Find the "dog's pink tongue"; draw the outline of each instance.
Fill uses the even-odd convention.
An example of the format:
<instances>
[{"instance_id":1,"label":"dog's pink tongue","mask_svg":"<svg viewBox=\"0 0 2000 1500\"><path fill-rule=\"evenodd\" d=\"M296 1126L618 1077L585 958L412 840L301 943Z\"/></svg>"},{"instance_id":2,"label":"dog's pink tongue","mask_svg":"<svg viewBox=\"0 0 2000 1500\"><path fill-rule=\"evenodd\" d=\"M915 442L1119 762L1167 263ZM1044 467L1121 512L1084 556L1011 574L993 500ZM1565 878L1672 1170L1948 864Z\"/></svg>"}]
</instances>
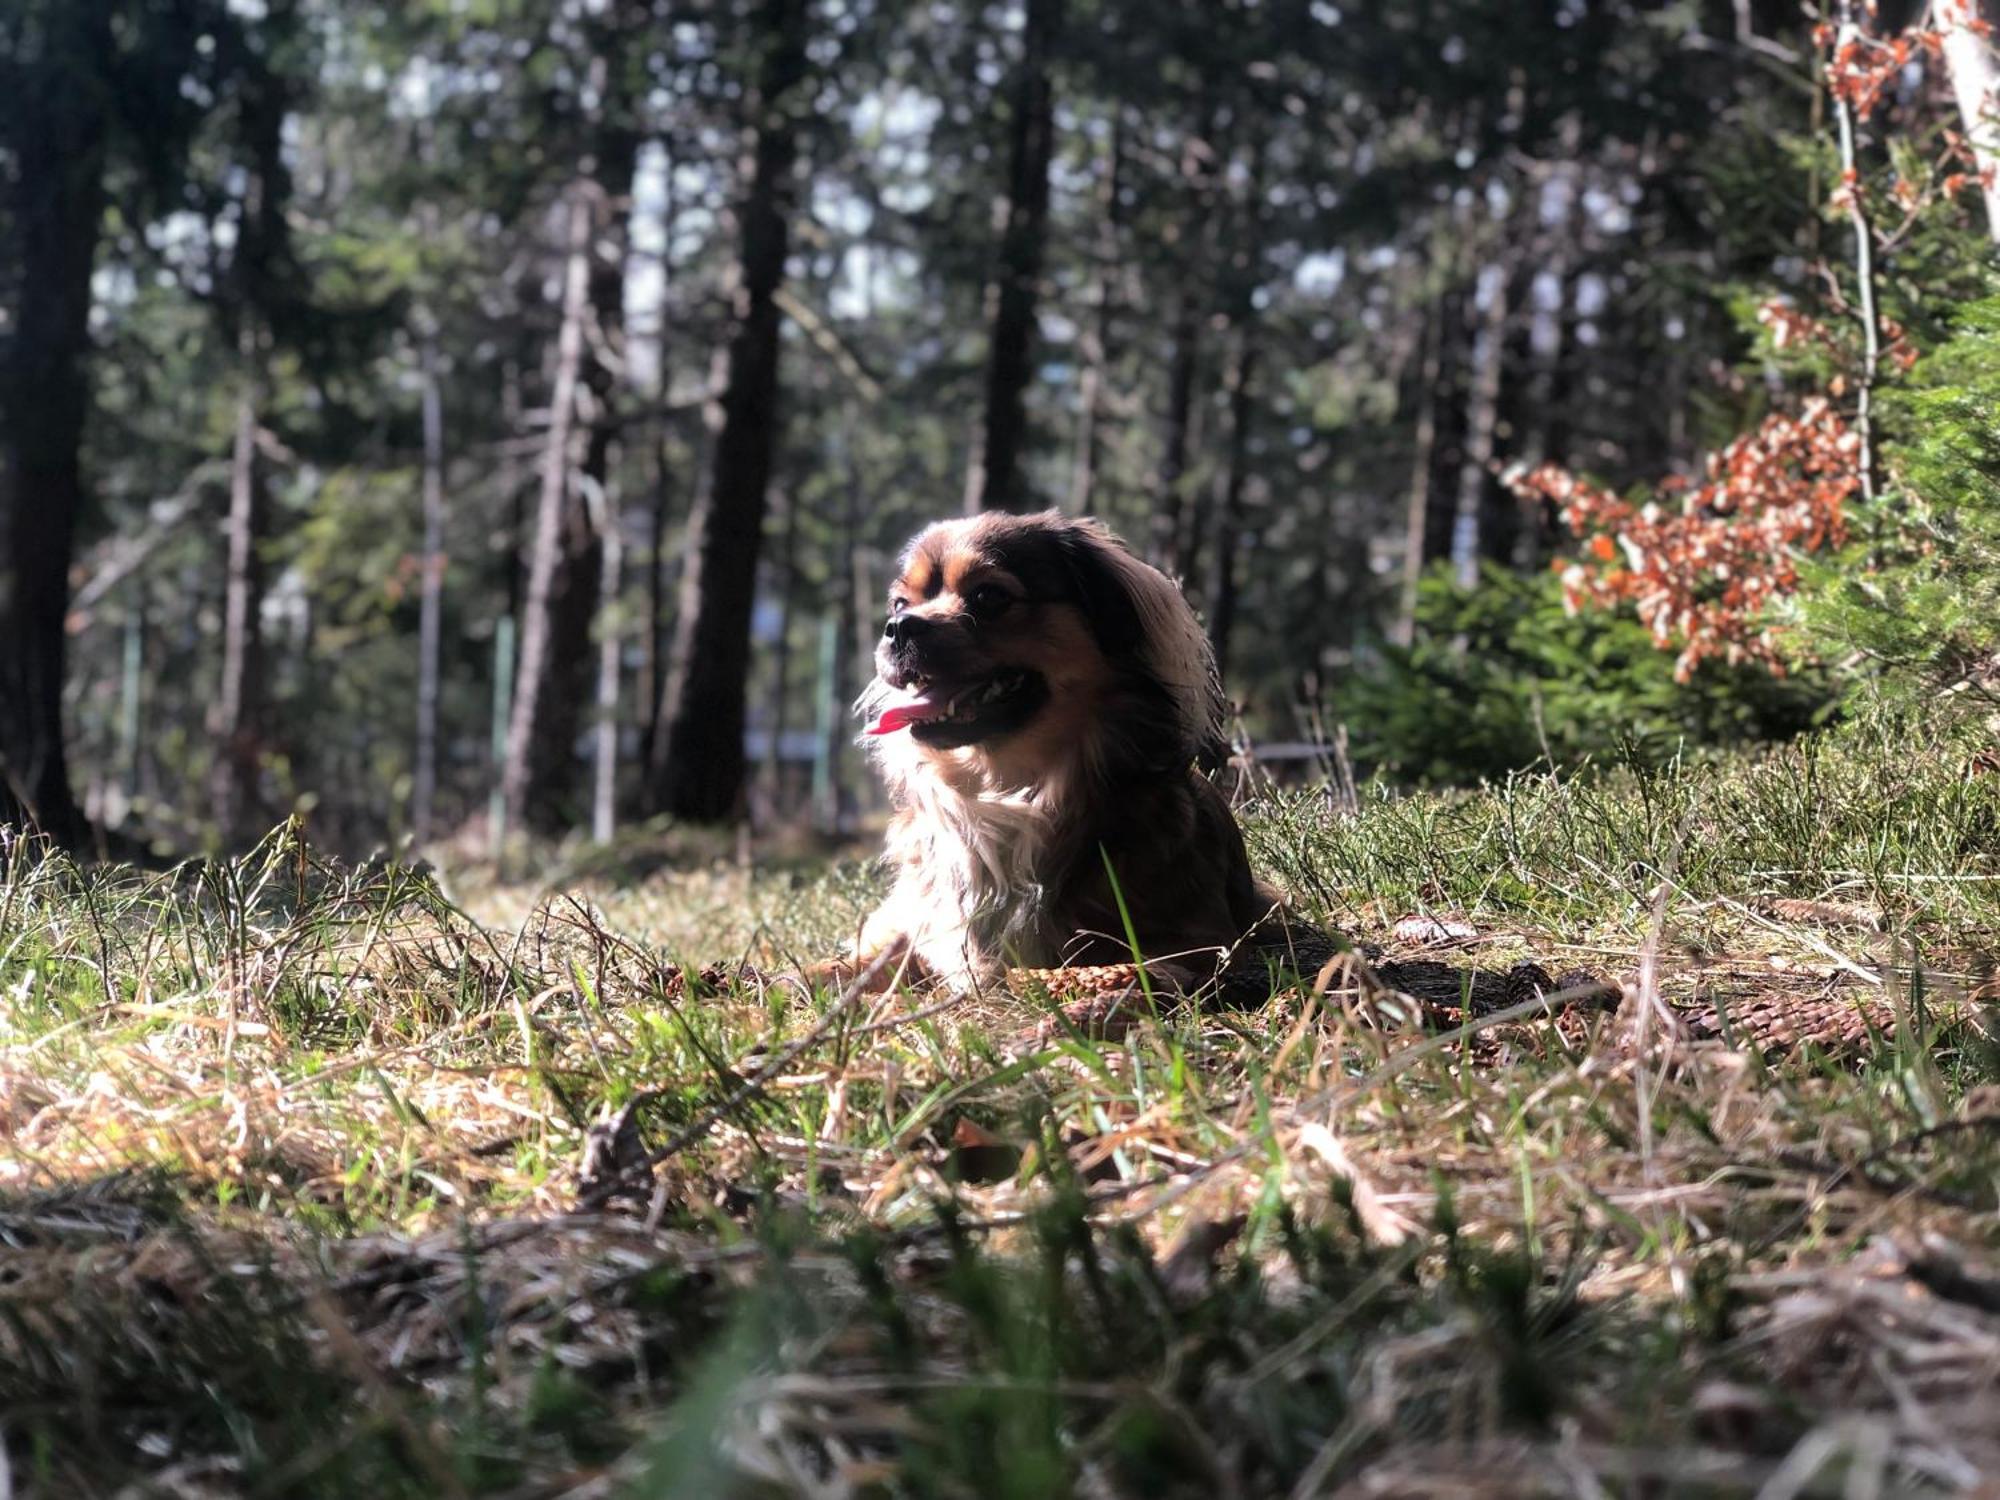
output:
<instances>
[{"instance_id":1,"label":"dog's pink tongue","mask_svg":"<svg viewBox=\"0 0 2000 1500\"><path fill-rule=\"evenodd\" d=\"M940 716L949 708L948 703L927 695L914 693L904 700L885 707L866 731L867 735L878 736L893 733L910 725Z\"/></svg>"}]
</instances>

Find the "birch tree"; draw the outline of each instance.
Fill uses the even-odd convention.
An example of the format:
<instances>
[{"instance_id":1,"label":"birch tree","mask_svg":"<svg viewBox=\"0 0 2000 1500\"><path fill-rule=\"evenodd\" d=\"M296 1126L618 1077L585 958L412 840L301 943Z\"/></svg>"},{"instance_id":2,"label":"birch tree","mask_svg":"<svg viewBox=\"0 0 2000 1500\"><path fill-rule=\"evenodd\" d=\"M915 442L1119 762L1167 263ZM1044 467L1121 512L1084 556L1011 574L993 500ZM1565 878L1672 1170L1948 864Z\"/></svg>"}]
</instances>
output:
<instances>
[{"instance_id":1,"label":"birch tree","mask_svg":"<svg viewBox=\"0 0 2000 1500\"><path fill-rule=\"evenodd\" d=\"M2000 32L2000 4L1992 0L1934 0L1941 37L1941 49L1964 135L1980 171L1980 184L1990 237L2000 246L2000 61L1996 61L1995 38Z\"/></svg>"}]
</instances>

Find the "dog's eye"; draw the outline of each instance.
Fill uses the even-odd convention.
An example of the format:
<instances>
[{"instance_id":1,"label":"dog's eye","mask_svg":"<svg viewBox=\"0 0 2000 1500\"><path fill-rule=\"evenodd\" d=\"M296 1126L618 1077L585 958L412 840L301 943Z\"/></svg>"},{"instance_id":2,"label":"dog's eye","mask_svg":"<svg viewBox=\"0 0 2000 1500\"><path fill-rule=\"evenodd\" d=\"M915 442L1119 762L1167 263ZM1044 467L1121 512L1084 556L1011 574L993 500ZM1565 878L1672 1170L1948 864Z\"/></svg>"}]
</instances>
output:
<instances>
[{"instance_id":1,"label":"dog's eye","mask_svg":"<svg viewBox=\"0 0 2000 1500\"><path fill-rule=\"evenodd\" d=\"M890 612L892 616L901 614L908 607L907 600L897 597L890 600Z\"/></svg>"},{"instance_id":2,"label":"dog's eye","mask_svg":"<svg viewBox=\"0 0 2000 1500\"><path fill-rule=\"evenodd\" d=\"M1001 586L988 584L975 589L968 599L968 603L973 613L982 618L993 618L1004 612L1014 601L1012 595Z\"/></svg>"}]
</instances>

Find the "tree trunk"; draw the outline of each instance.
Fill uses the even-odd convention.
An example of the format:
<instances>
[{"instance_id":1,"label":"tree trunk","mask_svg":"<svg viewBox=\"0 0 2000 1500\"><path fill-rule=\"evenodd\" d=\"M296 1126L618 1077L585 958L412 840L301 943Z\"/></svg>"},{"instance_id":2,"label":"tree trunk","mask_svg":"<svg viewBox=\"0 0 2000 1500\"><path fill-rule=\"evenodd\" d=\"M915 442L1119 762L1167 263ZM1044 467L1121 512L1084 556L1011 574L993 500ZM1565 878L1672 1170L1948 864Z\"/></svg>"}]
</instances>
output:
<instances>
[{"instance_id":1,"label":"tree trunk","mask_svg":"<svg viewBox=\"0 0 2000 1500\"><path fill-rule=\"evenodd\" d=\"M551 668L566 665L552 660L552 610L571 499L576 403L585 350L592 209L589 183L580 179L570 187L566 214L564 291L534 536L521 615L519 656L501 782L507 824L518 829L527 813L538 735L546 739L541 696Z\"/></svg>"},{"instance_id":2,"label":"tree trunk","mask_svg":"<svg viewBox=\"0 0 2000 1500\"><path fill-rule=\"evenodd\" d=\"M1180 268L1168 359L1167 400L1162 427L1161 458L1155 488L1154 554L1158 565L1177 578L1191 579L1199 527L1189 476L1189 455L1196 450L1201 408L1198 401L1203 331L1212 292L1209 277L1215 238L1213 144L1220 122L1212 102L1199 111L1183 139L1179 169L1186 210L1178 241L1188 249L1188 263Z\"/></svg>"},{"instance_id":3,"label":"tree trunk","mask_svg":"<svg viewBox=\"0 0 2000 1500\"><path fill-rule=\"evenodd\" d=\"M1545 364L1544 379L1539 381L1535 406L1539 428L1537 451L1539 460L1569 465L1572 436L1572 391L1576 370L1575 290L1574 275L1566 265L1560 269L1560 302L1554 314L1554 346ZM1517 568L1528 571L1540 568L1556 546L1561 521L1552 502L1543 500L1525 517L1515 559Z\"/></svg>"},{"instance_id":4,"label":"tree trunk","mask_svg":"<svg viewBox=\"0 0 2000 1500\"><path fill-rule=\"evenodd\" d=\"M543 657L537 719L530 737L528 775L524 808L525 826L553 836L580 823L588 809L578 803L583 766L577 752L592 691L592 675L580 666L591 659L594 628L603 590L604 541L601 526L608 518L599 502L606 480L603 438L591 420L571 437L576 473L566 497L559 532L556 568L549 599L548 648Z\"/></svg>"},{"instance_id":5,"label":"tree trunk","mask_svg":"<svg viewBox=\"0 0 2000 1500\"><path fill-rule=\"evenodd\" d=\"M2000 4L1986 0L1937 0L1937 16L1943 35L1943 54L1966 141L1983 176L1982 192L1991 238L2000 245L2000 63L1996 63L1994 43L1995 28L2000 28ZM1985 35L1968 23L1984 22Z\"/></svg>"},{"instance_id":6,"label":"tree trunk","mask_svg":"<svg viewBox=\"0 0 2000 1500\"><path fill-rule=\"evenodd\" d=\"M1337 646L1352 647L1355 611L1351 607L1356 578L1349 559L1368 556L1365 544L1358 546L1343 524L1347 498L1330 479L1320 485L1320 501L1310 540L1316 549L1304 619L1303 645L1310 646L1302 674L1310 702L1321 702L1322 688L1330 653Z\"/></svg>"},{"instance_id":7,"label":"tree trunk","mask_svg":"<svg viewBox=\"0 0 2000 1500\"><path fill-rule=\"evenodd\" d=\"M1236 563L1244 528L1260 332L1256 296L1263 282L1265 141L1260 137L1252 146L1239 239L1229 270L1230 319L1235 344L1225 381L1230 427L1229 447L1217 514L1217 555L1209 631L1218 669L1226 675L1237 609Z\"/></svg>"},{"instance_id":8,"label":"tree trunk","mask_svg":"<svg viewBox=\"0 0 2000 1500\"><path fill-rule=\"evenodd\" d=\"M211 774L211 807L221 841L228 846L251 834L261 820L260 771L263 752L264 657L261 624L264 577L261 550L266 528L266 496L258 452L259 366L261 355L254 325L246 323L241 340L241 381L230 470L222 665L218 691L207 725L216 757Z\"/></svg>"},{"instance_id":9,"label":"tree trunk","mask_svg":"<svg viewBox=\"0 0 2000 1500\"><path fill-rule=\"evenodd\" d=\"M772 650L772 678L766 754L762 770L767 812L774 818L782 815L784 782L783 740L788 728L792 630L797 579L796 564L800 502L796 493L786 494L781 486L779 492L784 518L773 580L779 605Z\"/></svg>"},{"instance_id":10,"label":"tree trunk","mask_svg":"<svg viewBox=\"0 0 2000 1500\"><path fill-rule=\"evenodd\" d=\"M268 488L260 459L260 433L275 315L296 296L286 214L292 188L284 148L284 127L291 108L291 86L274 54L287 43L298 16L295 2L271 3L260 28L264 47L247 59L239 106L240 145L244 154L238 235L224 283L224 312L234 323L241 381L230 470L230 494L226 538L226 584L221 678L207 726L216 756L211 773L211 801L219 838L227 846L261 833L267 816L259 788L268 749L265 656L261 619L265 589L263 557L269 522Z\"/></svg>"},{"instance_id":11,"label":"tree trunk","mask_svg":"<svg viewBox=\"0 0 2000 1500\"><path fill-rule=\"evenodd\" d=\"M643 761L663 689L665 654L661 626L666 616L668 536L670 521L667 481L668 464L666 430L663 422L654 437L652 448L651 500L648 533L652 542L646 559L644 625L640 635L641 656L635 693L634 714L641 727L641 755Z\"/></svg>"},{"instance_id":12,"label":"tree trunk","mask_svg":"<svg viewBox=\"0 0 2000 1500\"><path fill-rule=\"evenodd\" d=\"M29 823L68 845L80 844L87 832L67 775L62 710L69 580L77 519L84 501L80 452L89 399L87 372L92 275L103 216L107 126L104 92L76 74L107 59L112 47L110 15L102 6L52 5L47 58L17 72L26 85L0 118L15 170L0 177L0 215L22 293L0 353L0 642L0 822Z\"/></svg>"},{"instance_id":13,"label":"tree trunk","mask_svg":"<svg viewBox=\"0 0 2000 1500\"><path fill-rule=\"evenodd\" d=\"M1503 265L1492 263L1482 269L1476 294L1467 309L1472 321L1472 360L1466 396L1465 438L1456 491L1457 499L1451 544L1454 578L1462 588L1476 585L1482 553L1481 526L1487 506L1487 488L1495 482L1491 469L1495 452L1508 306L1508 277Z\"/></svg>"},{"instance_id":14,"label":"tree trunk","mask_svg":"<svg viewBox=\"0 0 2000 1500\"><path fill-rule=\"evenodd\" d=\"M574 752L587 697L588 676L568 665L588 659L604 593L601 571L608 553L602 527L618 525L620 517L605 501L616 486L612 470L619 414L618 394L624 377L624 292L632 191L639 142L636 135L621 131L600 135L595 198L600 219L594 224L589 297L589 352L583 371L586 431L578 492L572 496L563 533L564 546L551 630L553 642L545 685L543 725L531 774L528 815L548 831L567 825L566 807L574 800L578 766Z\"/></svg>"},{"instance_id":15,"label":"tree trunk","mask_svg":"<svg viewBox=\"0 0 2000 1500\"><path fill-rule=\"evenodd\" d=\"M745 780L744 725L752 608L770 471L778 436L780 321L776 298L785 270L797 143L794 98L806 76L810 9L805 0L764 0L757 32L764 50L750 104L744 198L737 215L740 239L733 329L727 349L710 483L694 520L678 607L674 647L649 776L648 800L653 809L692 821L715 822L736 818L741 811Z\"/></svg>"},{"instance_id":16,"label":"tree trunk","mask_svg":"<svg viewBox=\"0 0 2000 1500\"><path fill-rule=\"evenodd\" d=\"M577 190L589 210L582 239L586 293L580 326L583 344L572 396L577 409L563 418L576 476L562 497L554 563L547 590L547 642L534 663L540 679L527 697L532 697L522 794L515 816L542 833L556 834L579 820L581 765L575 752L592 694L591 676L577 665L589 659L602 588L604 498L611 483L610 462L617 422L617 395L624 376L624 290L633 188L641 139L635 125L624 55L635 24L628 0L620 0L595 29L588 95L594 101L588 146L578 174ZM567 296L558 352L571 325ZM524 628L522 672L529 671L528 634Z\"/></svg>"},{"instance_id":17,"label":"tree trunk","mask_svg":"<svg viewBox=\"0 0 2000 1500\"><path fill-rule=\"evenodd\" d=\"M419 623L416 744L412 782L411 830L418 844L428 840L432 834L437 776L442 600L445 567L446 499L445 495L442 403L436 330L426 317L420 352L421 369L423 550Z\"/></svg>"},{"instance_id":18,"label":"tree trunk","mask_svg":"<svg viewBox=\"0 0 2000 1500\"><path fill-rule=\"evenodd\" d=\"M622 642L617 608L621 584L623 541L617 487L613 484L602 492L600 526L602 557L599 569L600 591L596 609L599 633L595 702L594 763L591 825L593 842L609 844L614 834L617 807L616 784L619 727L618 712Z\"/></svg>"},{"instance_id":19,"label":"tree trunk","mask_svg":"<svg viewBox=\"0 0 2000 1500\"><path fill-rule=\"evenodd\" d=\"M501 423L504 434L498 465L498 483L506 520L500 549L503 553L505 614L518 625L525 602L528 510L524 477L527 472L518 443L526 420L521 360L509 357L502 365Z\"/></svg>"},{"instance_id":20,"label":"tree trunk","mask_svg":"<svg viewBox=\"0 0 2000 1500\"><path fill-rule=\"evenodd\" d=\"M1000 235L995 268L986 293L990 331L983 427L977 438L965 494L965 511L1028 508L1030 498L1020 469L1026 435L1026 394L1032 379L1039 285L1047 235L1049 172L1055 139L1051 62L1063 16L1063 0L1025 0L1025 22L1014 88L1007 192L998 212Z\"/></svg>"},{"instance_id":21,"label":"tree trunk","mask_svg":"<svg viewBox=\"0 0 2000 1500\"><path fill-rule=\"evenodd\" d=\"M1569 463L1571 392L1575 359L1575 265L1582 250L1575 237L1586 227L1576 211L1581 188L1573 164L1565 160L1552 184L1561 194L1552 211L1545 197L1537 213L1544 230L1545 252L1534 257L1541 269L1530 272L1527 284L1530 292L1522 320L1527 327L1530 374L1518 416L1522 464ZM1520 503L1511 562L1516 571L1530 573L1540 570L1555 547L1559 521L1554 505L1546 499ZM1543 284L1554 289L1546 301L1534 291Z\"/></svg>"},{"instance_id":22,"label":"tree trunk","mask_svg":"<svg viewBox=\"0 0 2000 1500\"><path fill-rule=\"evenodd\" d=\"M843 421L841 444L846 492L840 558L856 558L855 566L834 568L829 577L834 613L822 715L824 779L815 813L819 829L831 838L847 831L852 821L853 799L844 777L844 755L853 735L849 710L856 688L852 678L865 579L859 564L861 530L867 505L855 442L855 424L851 417Z\"/></svg>"},{"instance_id":23,"label":"tree trunk","mask_svg":"<svg viewBox=\"0 0 2000 1500\"><path fill-rule=\"evenodd\" d=\"M1877 248L1871 208L1864 194L1858 190L1846 194L1846 212L1852 232L1855 278L1855 314L1861 325L1862 343L1860 362L1853 385L1854 411L1852 430L1857 443L1856 464L1861 504L1872 510L1877 493L1877 471L1873 419L1873 396L1881 351L1881 322L1878 309L1875 261ZM1843 182L1858 183L1860 146L1858 111L1852 98L1836 93L1832 99ZM1861 30L1862 0L1839 0L1835 47L1853 46Z\"/></svg>"},{"instance_id":24,"label":"tree trunk","mask_svg":"<svg viewBox=\"0 0 2000 1500\"><path fill-rule=\"evenodd\" d=\"M117 783L121 796L121 808L128 810L139 793L143 718L146 702L145 669L147 620L143 588L135 588L128 608L122 658L117 750Z\"/></svg>"},{"instance_id":25,"label":"tree trunk","mask_svg":"<svg viewBox=\"0 0 2000 1500\"><path fill-rule=\"evenodd\" d=\"M1425 554L1426 562L1451 558L1458 486L1465 452L1472 359L1471 327L1468 322L1474 289L1462 286L1446 294L1439 308L1441 345L1439 382L1434 403L1437 437L1433 449Z\"/></svg>"},{"instance_id":26,"label":"tree trunk","mask_svg":"<svg viewBox=\"0 0 2000 1500\"><path fill-rule=\"evenodd\" d=\"M1190 559L1188 472L1195 416L1202 323L1202 304L1192 284L1184 283L1178 300L1169 359L1161 457L1156 490L1155 554L1159 565L1177 577L1186 578Z\"/></svg>"},{"instance_id":27,"label":"tree trunk","mask_svg":"<svg viewBox=\"0 0 2000 1500\"><path fill-rule=\"evenodd\" d=\"M1480 556L1504 567L1511 566L1522 544L1524 508L1498 476L1528 455L1532 424L1527 403L1535 397L1534 320L1533 311L1534 267L1548 251L1538 248L1534 254L1517 256L1509 272L1508 319L1501 333L1501 361L1497 382L1493 451L1482 487L1478 540Z\"/></svg>"},{"instance_id":28,"label":"tree trunk","mask_svg":"<svg viewBox=\"0 0 2000 1500\"><path fill-rule=\"evenodd\" d=\"M650 534L651 548L646 577L646 611L641 635L642 663L634 711L640 730L639 757L642 765L650 763L651 745L664 692L667 660L669 572L674 554L669 545L673 507L669 473L670 424L662 411L652 446L653 479ZM661 214L663 298L677 289L679 272L674 259L680 204L676 181L679 147L670 135L665 141L668 157ZM669 338L671 306L663 301L658 348L660 398L663 405L672 391Z\"/></svg>"},{"instance_id":29,"label":"tree trunk","mask_svg":"<svg viewBox=\"0 0 2000 1500\"><path fill-rule=\"evenodd\" d=\"M1444 320L1442 308L1434 304L1424 315L1415 399L1416 410L1411 477L1405 507L1405 539L1398 609L1389 634L1394 644L1408 648L1414 641L1420 579L1428 558L1433 475L1438 436L1439 390L1443 372Z\"/></svg>"},{"instance_id":30,"label":"tree trunk","mask_svg":"<svg viewBox=\"0 0 2000 1500\"><path fill-rule=\"evenodd\" d=\"M1254 385L1259 354L1255 313L1246 309L1248 316L1236 332L1236 346L1225 382L1230 422L1230 437L1224 477L1217 513L1215 580L1211 595L1210 637L1218 669L1226 675L1237 609L1237 560L1244 524L1244 504L1248 481L1251 433L1254 419Z\"/></svg>"},{"instance_id":31,"label":"tree trunk","mask_svg":"<svg viewBox=\"0 0 2000 1500\"><path fill-rule=\"evenodd\" d=\"M1114 105L1101 187L1093 299L1094 320L1080 335L1079 419L1067 508L1075 515L1089 514L1096 499L1106 388L1115 345L1116 279L1122 264L1122 209L1121 200L1124 147L1124 119L1121 107Z\"/></svg>"},{"instance_id":32,"label":"tree trunk","mask_svg":"<svg viewBox=\"0 0 2000 1500\"><path fill-rule=\"evenodd\" d=\"M653 552L648 573L648 596L645 632L647 664L646 700L639 715L640 732L639 763L646 768L653 765L656 738L664 722L679 582L684 571L692 533L674 524L673 489L669 474L667 441L663 430L656 449L656 486L652 517ZM704 471L706 422L697 424L696 441L690 450L688 472L696 488ZM690 521L701 507L698 495L689 500Z\"/></svg>"}]
</instances>

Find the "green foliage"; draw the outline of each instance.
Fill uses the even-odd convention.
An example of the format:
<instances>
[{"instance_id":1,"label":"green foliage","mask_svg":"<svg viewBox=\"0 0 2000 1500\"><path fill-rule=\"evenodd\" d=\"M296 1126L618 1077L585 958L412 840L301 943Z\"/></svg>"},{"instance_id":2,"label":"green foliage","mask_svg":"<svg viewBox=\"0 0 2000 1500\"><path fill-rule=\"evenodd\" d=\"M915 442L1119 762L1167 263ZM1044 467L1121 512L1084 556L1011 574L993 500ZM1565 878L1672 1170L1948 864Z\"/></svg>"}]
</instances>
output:
<instances>
[{"instance_id":1,"label":"green foliage","mask_svg":"<svg viewBox=\"0 0 2000 1500\"><path fill-rule=\"evenodd\" d=\"M1644 626L1623 613L1566 613L1553 575L1520 577L1489 566L1476 589L1461 589L1442 568L1428 575L1420 588L1416 640L1410 648L1394 648L1340 689L1337 712L1349 727L1356 762L1406 781L1457 784L1498 777L1548 760L1567 768L1593 759L1657 765L1692 750L1788 739L1831 716L1838 696L1834 686L1818 672L1777 679L1760 667L1706 663L1687 684L1674 681L1672 655L1657 648Z\"/></svg>"},{"instance_id":2,"label":"green foliage","mask_svg":"<svg viewBox=\"0 0 2000 1500\"><path fill-rule=\"evenodd\" d=\"M1882 392L1884 464L1894 482L1877 516L1863 518L1858 540L1841 556L1816 566L1800 607L1805 621L1837 651L1857 651L1881 666L1880 684L1891 694L1928 693L1964 682L1988 695L2000 687L2000 296L1991 295L1956 310L1948 339L1917 363L1907 381Z\"/></svg>"}]
</instances>

